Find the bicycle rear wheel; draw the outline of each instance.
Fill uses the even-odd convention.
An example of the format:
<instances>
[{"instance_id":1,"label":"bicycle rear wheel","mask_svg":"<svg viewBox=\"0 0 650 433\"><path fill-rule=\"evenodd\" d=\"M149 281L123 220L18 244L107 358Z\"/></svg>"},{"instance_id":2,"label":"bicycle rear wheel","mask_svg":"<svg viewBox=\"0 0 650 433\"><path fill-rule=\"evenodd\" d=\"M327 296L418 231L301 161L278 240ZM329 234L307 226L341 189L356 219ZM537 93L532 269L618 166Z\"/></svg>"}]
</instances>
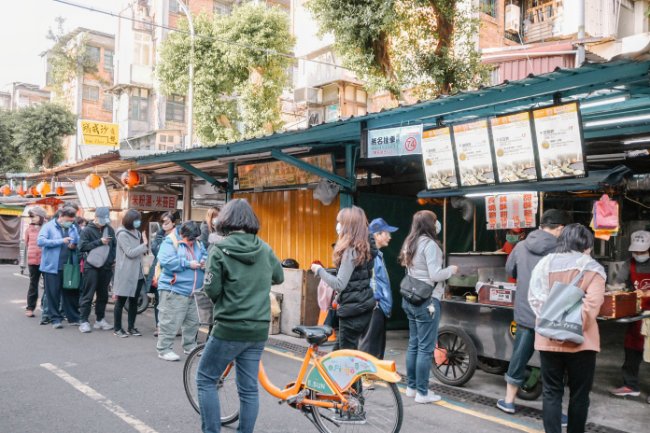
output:
<instances>
[{"instance_id":1,"label":"bicycle rear wheel","mask_svg":"<svg viewBox=\"0 0 650 433\"><path fill-rule=\"evenodd\" d=\"M235 378L235 371L234 364L231 363L216 384L220 403L221 415L221 425L227 425L239 420L239 401ZM205 345L201 344L194 349L188 356L185 362L183 374L183 381L186 394L190 403L197 413L200 413L198 398L198 392L196 382L196 376L199 364Z\"/></svg>"},{"instance_id":2,"label":"bicycle rear wheel","mask_svg":"<svg viewBox=\"0 0 650 433\"><path fill-rule=\"evenodd\" d=\"M378 380L370 380L364 379L360 395L353 387L346 393L346 397L352 404L351 410L345 411L315 407L311 408L315 424L322 433L353 433L375 432L396 433L400 431L403 420L403 403L396 384ZM322 396L313 392L311 398L317 400L331 400L331 396Z\"/></svg>"}]
</instances>

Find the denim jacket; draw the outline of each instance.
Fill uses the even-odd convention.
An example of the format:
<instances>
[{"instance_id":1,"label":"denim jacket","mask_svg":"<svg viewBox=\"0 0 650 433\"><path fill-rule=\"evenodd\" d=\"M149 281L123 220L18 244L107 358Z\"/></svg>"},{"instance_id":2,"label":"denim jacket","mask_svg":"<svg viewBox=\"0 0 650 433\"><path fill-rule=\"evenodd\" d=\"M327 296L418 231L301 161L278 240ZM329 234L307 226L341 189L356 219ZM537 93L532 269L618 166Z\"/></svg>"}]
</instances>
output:
<instances>
[{"instance_id":1,"label":"denim jacket","mask_svg":"<svg viewBox=\"0 0 650 433\"><path fill-rule=\"evenodd\" d=\"M43 225L39 233L37 241L38 246L42 248L42 255L40 267L41 272L56 274L59 272L59 259L62 248L67 248L63 241L63 228L58 224L56 219L53 219ZM71 244L77 245L79 241L79 233L74 225L68 229L68 235L71 239Z\"/></svg>"},{"instance_id":2,"label":"denim jacket","mask_svg":"<svg viewBox=\"0 0 650 433\"><path fill-rule=\"evenodd\" d=\"M382 252L378 252L378 256L374 259L374 278L373 276L374 284L374 297L378 302L379 306L386 317L391 317L392 303L393 303L390 282L386 267L383 258Z\"/></svg>"}]
</instances>

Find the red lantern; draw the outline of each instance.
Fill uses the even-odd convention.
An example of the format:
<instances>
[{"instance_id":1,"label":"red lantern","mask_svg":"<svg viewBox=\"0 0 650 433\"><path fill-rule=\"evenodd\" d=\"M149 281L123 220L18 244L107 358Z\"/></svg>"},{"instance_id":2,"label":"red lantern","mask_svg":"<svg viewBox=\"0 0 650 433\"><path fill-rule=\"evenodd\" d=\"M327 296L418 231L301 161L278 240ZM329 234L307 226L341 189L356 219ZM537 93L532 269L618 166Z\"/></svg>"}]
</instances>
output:
<instances>
[{"instance_id":1,"label":"red lantern","mask_svg":"<svg viewBox=\"0 0 650 433\"><path fill-rule=\"evenodd\" d=\"M121 175L121 180L124 185L128 188L132 188L136 186L140 183L140 176L138 172L133 170L128 170Z\"/></svg>"},{"instance_id":2,"label":"red lantern","mask_svg":"<svg viewBox=\"0 0 650 433\"><path fill-rule=\"evenodd\" d=\"M29 193L34 197L38 196L38 193L37 188L34 184L29 190Z\"/></svg>"},{"instance_id":3,"label":"red lantern","mask_svg":"<svg viewBox=\"0 0 650 433\"><path fill-rule=\"evenodd\" d=\"M12 192L12 190L10 186L8 185L4 185L0 190L4 196L9 196Z\"/></svg>"},{"instance_id":4,"label":"red lantern","mask_svg":"<svg viewBox=\"0 0 650 433\"><path fill-rule=\"evenodd\" d=\"M96 174L95 173L91 173L85 178L85 182L91 189L95 189L99 187L102 183L102 178Z\"/></svg>"},{"instance_id":5,"label":"red lantern","mask_svg":"<svg viewBox=\"0 0 650 433\"><path fill-rule=\"evenodd\" d=\"M27 191L21 185L16 192L18 192L16 193L22 197L24 197L27 193Z\"/></svg>"},{"instance_id":6,"label":"red lantern","mask_svg":"<svg viewBox=\"0 0 650 433\"><path fill-rule=\"evenodd\" d=\"M65 194L66 192L65 188L61 187L63 186L58 186L55 191L56 193L56 195L61 196Z\"/></svg>"},{"instance_id":7,"label":"red lantern","mask_svg":"<svg viewBox=\"0 0 650 433\"><path fill-rule=\"evenodd\" d=\"M51 187L49 183L45 181L41 181L36 187L37 193L41 195L41 197L46 197L48 193L52 192L51 191Z\"/></svg>"}]
</instances>

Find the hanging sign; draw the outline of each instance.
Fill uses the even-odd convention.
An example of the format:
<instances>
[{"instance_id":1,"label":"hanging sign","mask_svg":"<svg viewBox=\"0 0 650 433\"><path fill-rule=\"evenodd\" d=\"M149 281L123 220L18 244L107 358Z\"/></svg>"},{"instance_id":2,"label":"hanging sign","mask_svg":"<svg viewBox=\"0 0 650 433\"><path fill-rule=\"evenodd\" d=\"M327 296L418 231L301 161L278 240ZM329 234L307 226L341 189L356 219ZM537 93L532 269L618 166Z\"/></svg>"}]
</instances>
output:
<instances>
[{"instance_id":1,"label":"hanging sign","mask_svg":"<svg viewBox=\"0 0 650 433\"><path fill-rule=\"evenodd\" d=\"M318 175L310 173L295 166L281 161L267 163L240 165L237 167L239 184L239 189L251 189L259 187L269 187L297 185L316 183L322 178ZM333 167L332 156L327 154L300 158L304 162L318 167L329 172L333 172Z\"/></svg>"},{"instance_id":2,"label":"hanging sign","mask_svg":"<svg viewBox=\"0 0 650 433\"><path fill-rule=\"evenodd\" d=\"M114 147L118 146L119 134L119 129L118 124L113 123L95 122L97 121L80 120L81 130L83 137L83 141L85 145L101 145Z\"/></svg>"},{"instance_id":3,"label":"hanging sign","mask_svg":"<svg viewBox=\"0 0 650 433\"><path fill-rule=\"evenodd\" d=\"M490 145L490 139L487 120L483 119L477 121L453 126L454 140L458 165L461 186L486 185L495 183L492 157Z\"/></svg>"},{"instance_id":4,"label":"hanging sign","mask_svg":"<svg viewBox=\"0 0 650 433\"><path fill-rule=\"evenodd\" d=\"M580 177L586 175L584 162L582 133L580 123L578 104L575 102L539 109L533 111L534 124L541 171L541 176L543 180L573 177Z\"/></svg>"},{"instance_id":5,"label":"hanging sign","mask_svg":"<svg viewBox=\"0 0 650 433\"><path fill-rule=\"evenodd\" d=\"M458 186L453 148L451 137L451 132L449 127L444 127L423 132L422 145L422 155L427 189L433 189L454 188Z\"/></svg>"},{"instance_id":6,"label":"hanging sign","mask_svg":"<svg viewBox=\"0 0 650 433\"><path fill-rule=\"evenodd\" d=\"M138 210L165 211L172 211L177 209L177 196L173 194L138 192L129 191L128 198L129 208L134 208Z\"/></svg>"},{"instance_id":7,"label":"hanging sign","mask_svg":"<svg viewBox=\"0 0 650 433\"><path fill-rule=\"evenodd\" d=\"M514 114L490 118L498 182L506 183L537 180L533 138L530 122L531 115L528 111Z\"/></svg>"},{"instance_id":8,"label":"hanging sign","mask_svg":"<svg viewBox=\"0 0 650 433\"><path fill-rule=\"evenodd\" d=\"M367 132L367 158L390 157L422 154L421 147L423 126L421 124L401 127L371 130Z\"/></svg>"},{"instance_id":9,"label":"hanging sign","mask_svg":"<svg viewBox=\"0 0 650 433\"><path fill-rule=\"evenodd\" d=\"M518 193L491 195L485 197L486 218L488 230L497 230L519 228L531 228L535 227L538 208L538 198L536 193L532 192Z\"/></svg>"}]
</instances>

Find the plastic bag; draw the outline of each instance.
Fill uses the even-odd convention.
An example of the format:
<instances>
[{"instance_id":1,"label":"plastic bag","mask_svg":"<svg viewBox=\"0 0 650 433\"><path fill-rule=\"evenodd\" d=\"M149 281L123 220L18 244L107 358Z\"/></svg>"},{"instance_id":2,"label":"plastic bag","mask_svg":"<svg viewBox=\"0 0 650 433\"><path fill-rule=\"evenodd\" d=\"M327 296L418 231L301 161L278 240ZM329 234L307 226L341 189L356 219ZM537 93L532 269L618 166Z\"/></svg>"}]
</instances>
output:
<instances>
[{"instance_id":1,"label":"plastic bag","mask_svg":"<svg viewBox=\"0 0 650 433\"><path fill-rule=\"evenodd\" d=\"M599 200L594 203L593 212L593 225L594 229L617 229L619 226L619 209L618 204L615 200L611 200L607 194L604 194Z\"/></svg>"}]
</instances>

